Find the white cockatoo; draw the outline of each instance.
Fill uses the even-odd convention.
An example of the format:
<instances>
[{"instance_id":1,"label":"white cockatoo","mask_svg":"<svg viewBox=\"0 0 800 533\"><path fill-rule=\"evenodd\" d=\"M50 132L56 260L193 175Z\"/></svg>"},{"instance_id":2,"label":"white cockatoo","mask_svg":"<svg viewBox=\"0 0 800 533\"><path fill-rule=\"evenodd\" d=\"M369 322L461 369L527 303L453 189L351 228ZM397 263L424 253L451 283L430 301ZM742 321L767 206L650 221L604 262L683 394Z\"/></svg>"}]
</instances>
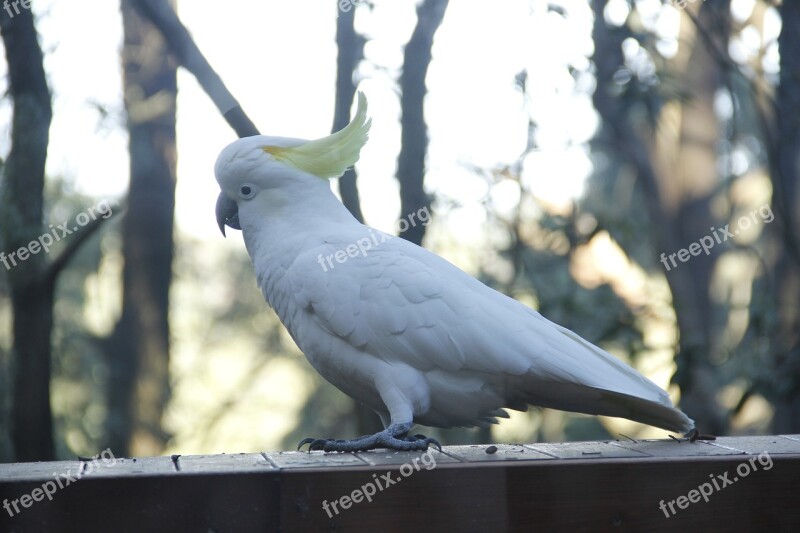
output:
<instances>
[{"instance_id":1,"label":"white cockatoo","mask_svg":"<svg viewBox=\"0 0 800 533\"><path fill-rule=\"evenodd\" d=\"M331 191L329 179L337 178L357 161L370 127L365 96L359 92L357 113L349 125L338 132L315 141L258 135L237 140L221 151L214 169L221 190L215 214L224 235L225 225L241 230L262 292L312 366L337 388L376 411L384 421L385 431L351 440L305 439L312 450L355 451L382 448L422 450L435 440L408 434L413 423L442 427L487 425L508 416L504 408L525 410L528 405L624 418L669 430L696 435L693 421L674 406L666 392L620 360L515 300L492 289L430 251L402 239L383 234L358 222Z\"/></svg>"}]
</instances>

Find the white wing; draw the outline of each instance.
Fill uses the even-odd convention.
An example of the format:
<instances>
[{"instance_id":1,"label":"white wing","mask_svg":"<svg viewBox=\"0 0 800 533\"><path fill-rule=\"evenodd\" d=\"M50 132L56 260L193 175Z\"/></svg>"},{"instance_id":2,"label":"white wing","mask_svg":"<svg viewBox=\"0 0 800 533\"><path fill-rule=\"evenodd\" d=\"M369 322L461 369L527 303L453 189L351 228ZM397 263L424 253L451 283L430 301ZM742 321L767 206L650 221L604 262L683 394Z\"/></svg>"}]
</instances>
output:
<instances>
[{"instance_id":1,"label":"white wing","mask_svg":"<svg viewBox=\"0 0 800 533\"><path fill-rule=\"evenodd\" d=\"M687 431L693 427L692 421L673 406L664 391L621 361L516 301L489 288L441 258L400 238L391 238L342 262L325 259L359 240L362 234L347 242L340 238L301 254L286 271L282 286L288 289L272 304L314 367L342 390L381 411L384 405L408 402L416 422L443 427L478 425L496 421L494 416L507 416L500 407L524 410L528 404L587 413L624 417L671 430ZM402 408L397 405L387 405L393 417Z\"/></svg>"}]
</instances>

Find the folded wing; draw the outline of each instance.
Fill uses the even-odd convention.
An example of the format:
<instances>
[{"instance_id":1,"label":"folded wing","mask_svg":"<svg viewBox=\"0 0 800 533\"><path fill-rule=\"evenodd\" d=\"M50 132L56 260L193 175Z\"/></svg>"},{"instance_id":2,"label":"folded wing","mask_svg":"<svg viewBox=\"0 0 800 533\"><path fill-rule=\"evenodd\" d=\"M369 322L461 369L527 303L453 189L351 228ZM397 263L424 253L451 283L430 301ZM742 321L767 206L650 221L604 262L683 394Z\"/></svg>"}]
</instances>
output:
<instances>
[{"instance_id":1,"label":"folded wing","mask_svg":"<svg viewBox=\"0 0 800 533\"><path fill-rule=\"evenodd\" d=\"M526 306L486 286L438 256L399 238L392 238L325 271L316 260L344 248L347 243L329 243L298 258L287 273L295 309L310 309L316 325L362 352L396 365L407 365L423 373L431 391L431 411L419 419L423 423L442 426L484 424L506 414L499 408L525 409L527 404L585 413L623 417L670 430L686 432L695 426L684 413L674 408L666 392L627 365L567 329L553 323Z\"/></svg>"}]
</instances>

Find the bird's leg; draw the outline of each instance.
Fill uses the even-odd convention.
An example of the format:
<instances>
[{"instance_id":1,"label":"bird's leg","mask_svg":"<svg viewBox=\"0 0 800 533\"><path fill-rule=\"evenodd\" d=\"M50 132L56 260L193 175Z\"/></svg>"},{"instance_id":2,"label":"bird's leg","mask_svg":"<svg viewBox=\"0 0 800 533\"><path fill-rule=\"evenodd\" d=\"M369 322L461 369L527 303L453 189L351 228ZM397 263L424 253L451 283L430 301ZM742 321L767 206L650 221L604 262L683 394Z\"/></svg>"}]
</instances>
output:
<instances>
[{"instance_id":1,"label":"bird's leg","mask_svg":"<svg viewBox=\"0 0 800 533\"><path fill-rule=\"evenodd\" d=\"M365 451L378 448L384 448L401 451L424 451L432 444L441 450L441 445L434 438L428 438L423 435L407 436L412 424L408 423L391 424L386 429L373 435L364 436L351 440L320 439L308 438L302 440L298 446L298 451L304 444L309 444L309 451L316 450L322 450L326 452L350 452Z\"/></svg>"}]
</instances>

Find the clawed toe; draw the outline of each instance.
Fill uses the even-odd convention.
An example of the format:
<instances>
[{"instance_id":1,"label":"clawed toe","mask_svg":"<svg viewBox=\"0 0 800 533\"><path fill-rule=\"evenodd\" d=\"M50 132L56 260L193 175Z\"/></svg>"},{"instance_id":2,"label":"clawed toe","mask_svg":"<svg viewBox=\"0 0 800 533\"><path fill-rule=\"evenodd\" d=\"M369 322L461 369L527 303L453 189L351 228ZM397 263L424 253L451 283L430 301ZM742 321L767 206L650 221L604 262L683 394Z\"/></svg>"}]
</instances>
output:
<instances>
[{"instance_id":1,"label":"clawed toe","mask_svg":"<svg viewBox=\"0 0 800 533\"><path fill-rule=\"evenodd\" d=\"M363 436L353 440L345 440L305 438L298 444L298 451L305 445L309 445L308 451L321 450L327 452L357 452L366 451L378 448L384 448L402 451L426 451L431 444L441 451L441 445L437 440L420 434L410 436L406 436L410 423L400 425L393 425L385 430L374 435Z\"/></svg>"},{"instance_id":2,"label":"clawed toe","mask_svg":"<svg viewBox=\"0 0 800 533\"><path fill-rule=\"evenodd\" d=\"M423 451L428 449L429 445L434 445L441 452L441 446L439 442L435 439L426 437L425 435L419 434L405 438L404 441L414 443L419 445L418 450Z\"/></svg>"},{"instance_id":3,"label":"clawed toe","mask_svg":"<svg viewBox=\"0 0 800 533\"><path fill-rule=\"evenodd\" d=\"M425 448L426 451L428 449L429 445L435 446L441 453L442 449L441 444L436 439L432 438L425 438L424 441L426 445Z\"/></svg>"},{"instance_id":4,"label":"clawed toe","mask_svg":"<svg viewBox=\"0 0 800 533\"><path fill-rule=\"evenodd\" d=\"M312 443L318 439L310 438L305 438L300 441L300 442L297 447L298 452L303 446L307 444Z\"/></svg>"},{"instance_id":5,"label":"clawed toe","mask_svg":"<svg viewBox=\"0 0 800 533\"><path fill-rule=\"evenodd\" d=\"M299 451L305 444L309 444L308 452L318 450L324 450L326 445L330 442L337 442L332 439L326 439L304 438L299 444L297 450ZM344 441L337 441L342 442Z\"/></svg>"},{"instance_id":6,"label":"clawed toe","mask_svg":"<svg viewBox=\"0 0 800 533\"><path fill-rule=\"evenodd\" d=\"M693 443L699 440L703 441L707 441L716 440L716 436L707 434L702 434L695 428L686 433L683 438L677 438L671 435L669 436L674 440L680 442L685 442L687 441Z\"/></svg>"}]
</instances>

